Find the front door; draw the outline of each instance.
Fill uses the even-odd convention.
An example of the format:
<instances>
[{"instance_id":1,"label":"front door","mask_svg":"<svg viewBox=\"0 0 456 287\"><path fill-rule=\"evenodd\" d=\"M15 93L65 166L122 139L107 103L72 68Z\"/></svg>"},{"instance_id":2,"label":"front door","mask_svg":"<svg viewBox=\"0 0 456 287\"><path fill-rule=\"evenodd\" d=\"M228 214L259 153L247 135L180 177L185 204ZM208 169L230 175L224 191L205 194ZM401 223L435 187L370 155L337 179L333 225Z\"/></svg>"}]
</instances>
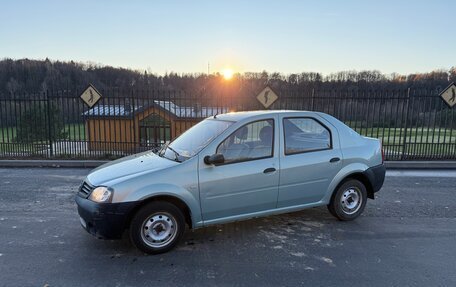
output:
<instances>
[{"instance_id":1,"label":"front door","mask_svg":"<svg viewBox=\"0 0 456 287\"><path fill-rule=\"evenodd\" d=\"M205 164L203 160L205 155L200 155L200 166L199 175L202 215L205 223L219 222L241 215L245 215L275 208L277 201L279 178L278 145L276 122L275 118L253 121L242 126L221 142L216 149L216 153L223 154L225 159L224 163L216 166Z\"/></svg>"}]
</instances>

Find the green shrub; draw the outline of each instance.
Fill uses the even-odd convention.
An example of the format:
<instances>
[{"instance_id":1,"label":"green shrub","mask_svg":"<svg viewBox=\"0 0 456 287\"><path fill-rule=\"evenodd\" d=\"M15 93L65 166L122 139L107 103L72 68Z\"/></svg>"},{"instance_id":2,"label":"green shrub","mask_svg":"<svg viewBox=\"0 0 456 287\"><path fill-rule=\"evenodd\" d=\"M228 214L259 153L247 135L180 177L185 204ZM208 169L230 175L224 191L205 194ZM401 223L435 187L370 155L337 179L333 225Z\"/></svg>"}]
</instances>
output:
<instances>
[{"instance_id":1,"label":"green shrub","mask_svg":"<svg viewBox=\"0 0 456 287\"><path fill-rule=\"evenodd\" d=\"M53 104L49 104L49 108L46 103L34 103L25 112L21 114L17 128L15 142L28 143L40 142L49 140L56 141L54 140L65 138L64 125L60 113L59 108Z\"/></svg>"}]
</instances>

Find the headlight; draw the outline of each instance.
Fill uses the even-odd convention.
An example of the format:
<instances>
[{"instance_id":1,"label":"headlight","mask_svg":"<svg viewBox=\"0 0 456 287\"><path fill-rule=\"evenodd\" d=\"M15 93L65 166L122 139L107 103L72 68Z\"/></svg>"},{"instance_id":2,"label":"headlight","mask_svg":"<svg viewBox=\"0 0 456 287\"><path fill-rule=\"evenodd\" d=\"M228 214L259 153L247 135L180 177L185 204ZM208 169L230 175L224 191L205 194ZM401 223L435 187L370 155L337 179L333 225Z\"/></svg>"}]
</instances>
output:
<instances>
[{"instance_id":1,"label":"headlight","mask_svg":"<svg viewBox=\"0 0 456 287\"><path fill-rule=\"evenodd\" d=\"M111 188L100 186L101 187L96 187L92 192L89 197L89 199L93 201L102 203L109 202L111 199L113 191Z\"/></svg>"}]
</instances>

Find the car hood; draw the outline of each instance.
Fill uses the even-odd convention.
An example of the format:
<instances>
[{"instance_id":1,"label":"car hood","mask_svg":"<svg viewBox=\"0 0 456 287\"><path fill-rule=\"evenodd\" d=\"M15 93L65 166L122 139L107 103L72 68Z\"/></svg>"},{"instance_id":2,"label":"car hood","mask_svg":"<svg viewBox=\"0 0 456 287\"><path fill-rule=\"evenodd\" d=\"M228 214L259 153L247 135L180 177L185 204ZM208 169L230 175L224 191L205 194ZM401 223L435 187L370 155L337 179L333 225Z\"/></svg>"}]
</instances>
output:
<instances>
[{"instance_id":1,"label":"car hood","mask_svg":"<svg viewBox=\"0 0 456 287\"><path fill-rule=\"evenodd\" d=\"M105 164L91 171L87 178L90 184L97 186L106 184L108 182L126 177L160 170L179 164L179 163L159 156L149 151L125 157Z\"/></svg>"}]
</instances>

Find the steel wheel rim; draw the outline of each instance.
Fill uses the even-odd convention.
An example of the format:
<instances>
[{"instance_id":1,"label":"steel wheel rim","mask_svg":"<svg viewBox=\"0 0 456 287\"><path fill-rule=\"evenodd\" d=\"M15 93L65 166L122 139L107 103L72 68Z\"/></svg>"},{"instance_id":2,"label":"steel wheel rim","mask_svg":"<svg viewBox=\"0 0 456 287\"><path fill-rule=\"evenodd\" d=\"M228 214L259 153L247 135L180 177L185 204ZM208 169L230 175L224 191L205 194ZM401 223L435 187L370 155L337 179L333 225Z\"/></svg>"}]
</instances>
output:
<instances>
[{"instance_id":1,"label":"steel wheel rim","mask_svg":"<svg viewBox=\"0 0 456 287\"><path fill-rule=\"evenodd\" d=\"M362 194L360 190L358 188L354 187L350 187L343 192L341 198L340 197L340 202L342 209L344 213L350 215L355 213L360 209L362 201Z\"/></svg>"},{"instance_id":2,"label":"steel wheel rim","mask_svg":"<svg viewBox=\"0 0 456 287\"><path fill-rule=\"evenodd\" d=\"M164 212L160 212L152 215L147 218L143 223L141 227L141 236L144 243L151 247L156 248L164 247L174 240L177 234L178 228L175 218L171 214Z\"/></svg>"}]
</instances>

